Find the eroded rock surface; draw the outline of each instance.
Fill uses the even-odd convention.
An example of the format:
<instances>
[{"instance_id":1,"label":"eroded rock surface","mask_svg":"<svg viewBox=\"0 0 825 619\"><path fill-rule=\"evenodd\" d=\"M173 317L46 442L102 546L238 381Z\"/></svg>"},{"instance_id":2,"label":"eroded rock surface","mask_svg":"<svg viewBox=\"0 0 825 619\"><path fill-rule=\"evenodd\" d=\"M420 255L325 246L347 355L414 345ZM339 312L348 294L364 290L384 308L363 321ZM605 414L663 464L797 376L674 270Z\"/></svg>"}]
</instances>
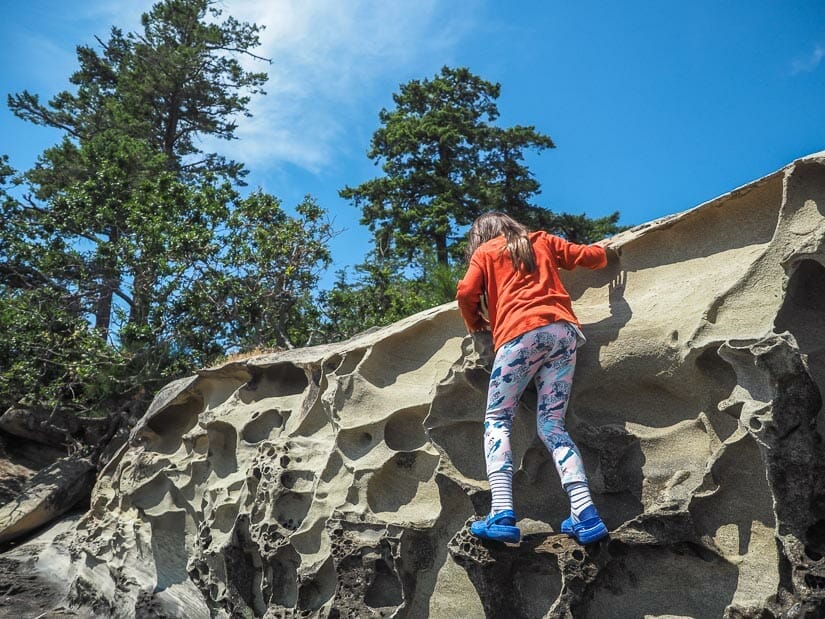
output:
<instances>
[{"instance_id":1,"label":"eroded rock surface","mask_svg":"<svg viewBox=\"0 0 825 619\"><path fill-rule=\"evenodd\" d=\"M209 370L165 387L126 444L100 474L88 514L0 556L0 580L24 565L32 579L15 585L16 599L0 598L0 609L48 606L60 613L124 616L407 617L818 617L825 611L825 460L821 395L825 382L825 155L820 153L690 211L641 226L614 239L619 252L603 271L575 271L564 276L589 341L581 350L567 426L582 449L597 504L612 532L608 540L584 548L557 531L569 508L552 463L534 432L533 399L527 394L513 429L515 506L525 538L519 546L482 544L468 534L467 522L487 512L490 500L481 448L487 375L452 303L342 343L259 357ZM48 592L37 605L24 595L28 587Z\"/></svg>"}]
</instances>

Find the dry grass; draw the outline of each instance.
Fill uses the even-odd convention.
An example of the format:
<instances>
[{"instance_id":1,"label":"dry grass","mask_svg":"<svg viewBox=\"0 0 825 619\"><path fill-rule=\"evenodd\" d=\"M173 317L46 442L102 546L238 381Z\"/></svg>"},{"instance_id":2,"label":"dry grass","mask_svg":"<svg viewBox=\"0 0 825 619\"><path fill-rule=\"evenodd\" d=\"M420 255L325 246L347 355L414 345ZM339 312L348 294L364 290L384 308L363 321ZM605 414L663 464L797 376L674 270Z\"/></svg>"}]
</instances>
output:
<instances>
[{"instance_id":1,"label":"dry grass","mask_svg":"<svg viewBox=\"0 0 825 619\"><path fill-rule=\"evenodd\" d=\"M234 362L242 361L251 358L263 355L279 352L285 349L275 347L270 348L258 348L248 351L244 351L233 353L217 359L209 366L214 367Z\"/></svg>"}]
</instances>

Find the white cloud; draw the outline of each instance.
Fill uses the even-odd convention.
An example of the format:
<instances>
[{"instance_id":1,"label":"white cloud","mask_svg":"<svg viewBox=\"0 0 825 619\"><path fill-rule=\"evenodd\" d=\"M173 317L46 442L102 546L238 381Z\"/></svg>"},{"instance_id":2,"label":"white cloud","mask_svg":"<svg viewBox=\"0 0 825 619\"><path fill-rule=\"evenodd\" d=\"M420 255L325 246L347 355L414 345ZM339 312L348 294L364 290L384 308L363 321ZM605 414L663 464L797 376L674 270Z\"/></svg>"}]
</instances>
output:
<instances>
[{"instance_id":1,"label":"white cloud","mask_svg":"<svg viewBox=\"0 0 825 619\"><path fill-rule=\"evenodd\" d=\"M110 28L115 25L128 32L139 27L141 14L151 6L150 0L140 2L115 3L105 2L100 4L71 2L45 9L34 4L26 8L24 14L27 20L17 26L13 46L26 51L19 59L26 67L27 80L23 88L40 93L44 100L57 91L71 88L69 77L78 68L76 46L81 45L98 46L95 36L105 41L109 38Z\"/></svg>"},{"instance_id":2,"label":"white cloud","mask_svg":"<svg viewBox=\"0 0 825 619\"><path fill-rule=\"evenodd\" d=\"M268 71L267 95L254 97L250 107L252 118L238 117L237 140L227 142L206 138L200 146L246 163L249 168L264 171L294 165L316 174L337 160L344 149L366 150L368 137L377 126L379 107L391 104L390 94L409 79L431 77L444 64L449 64L461 38L473 24L474 9L487 0L471 0L459 3L444 0L220 0L215 5L227 16L265 26L256 54L272 59L271 65L246 57L242 62L248 70ZM56 90L68 87L67 78L76 67L75 44L96 45L95 35L106 41L112 24L127 32L140 30L140 15L150 9L155 0L81 2L73 0L56 9L48 18L66 25L61 34L71 39L50 39L28 32L29 47L39 53L36 71L40 85L52 84ZM355 143L353 131L363 134Z\"/></svg>"},{"instance_id":3,"label":"white cloud","mask_svg":"<svg viewBox=\"0 0 825 619\"><path fill-rule=\"evenodd\" d=\"M376 125L381 100L389 105L389 95L407 79L429 77L445 64L468 24L474 3L455 4L437 0L408 0L388 2L380 0L230 0L221 5L225 15L267 26L261 36L262 47L255 53L272 59L266 86L267 96L254 99L251 105L253 119L239 119L238 140L213 146L229 156L246 162L251 168L278 167L287 162L316 173L334 161L358 119L367 114ZM246 68L261 71L263 65L245 59Z\"/></svg>"},{"instance_id":4,"label":"white cloud","mask_svg":"<svg viewBox=\"0 0 825 619\"><path fill-rule=\"evenodd\" d=\"M825 45L817 43L814 47L813 51L803 58L795 59L792 63L791 70L794 75L801 73L811 72L817 69L817 68L825 57Z\"/></svg>"},{"instance_id":5,"label":"white cloud","mask_svg":"<svg viewBox=\"0 0 825 619\"><path fill-rule=\"evenodd\" d=\"M19 41L16 45L23 49L29 50L25 56L27 82L19 90L25 89L39 94L44 101L49 99L53 93L69 88L68 78L77 68L76 54L74 47L69 48L43 36L29 30L21 29L17 34Z\"/></svg>"}]
</instances>

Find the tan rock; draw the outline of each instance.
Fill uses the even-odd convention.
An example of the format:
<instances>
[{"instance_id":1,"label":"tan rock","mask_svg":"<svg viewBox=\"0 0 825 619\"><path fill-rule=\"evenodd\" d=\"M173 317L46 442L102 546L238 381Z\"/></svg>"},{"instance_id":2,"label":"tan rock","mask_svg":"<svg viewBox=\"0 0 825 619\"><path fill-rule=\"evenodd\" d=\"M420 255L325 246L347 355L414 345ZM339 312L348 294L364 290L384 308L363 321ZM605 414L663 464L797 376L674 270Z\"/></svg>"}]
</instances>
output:
<instances>
[{"instance_id":1,"label":"tan rock","mask_svg":"<svg viewBox=\"0 0 825 619\"><path fill-rule=\"evenodd\" d=\"M815 613L825 599L825 480L820 393L825 381L825 154L817 154L692 210L640 226L613 239L616 254L604 271L577 271L564 275L589 342L581 349L567 425L583 451L597 503L612 532L609 540L585 549L557 531L569 507L551 462L535 433L534 403L527 393L513 429L515 501L525 536L520 546L482 545L468 534L466 523L490 507L481 443L487 377L452 303L342 343L262 356L210 369L166 387L98 480L89 514L48 547L69 578L63 606L119 616L158 614L193 617L547 616L580 617L631 616L744 617ZM48 582L49 568L37 562L41 580ZM9 560L26 556L23 546Z\"/></svg>"},{"instance_id":2,"label":"tan rock","mask_svg":"<svg viewBox=\"0 0 825 619\"><path fill-rule=\"evenodd\" d=\"M88 492L94 481L95 471L93 464L85 459L69 457L60 460L40 471L30 478L18 496L4 505L0 506L0 545L14 540L53 520L72 508L78 501L88 496Z\"/></svg>"}]
</instances>

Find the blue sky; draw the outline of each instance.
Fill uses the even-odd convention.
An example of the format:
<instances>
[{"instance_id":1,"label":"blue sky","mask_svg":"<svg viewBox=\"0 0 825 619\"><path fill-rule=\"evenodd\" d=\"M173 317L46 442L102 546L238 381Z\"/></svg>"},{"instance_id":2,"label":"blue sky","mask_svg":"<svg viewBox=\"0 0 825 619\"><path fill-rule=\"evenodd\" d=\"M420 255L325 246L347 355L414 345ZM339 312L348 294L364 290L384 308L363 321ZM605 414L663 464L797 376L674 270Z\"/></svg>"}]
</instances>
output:
<instances>
[{"instance_id":1,"label":"blue sky","mask_svg":"<svg viewBox=\"0 0 825 619\"><path fill-rule=\"evenodd\" d=\"M251 182L294 206L307 192L317 198L344 231L331 244L335 263L325 281L331 281L334 269L360 262L369 246L369 234L358 224L359 212L336 194L344 185L355 185L379 173L366 154L380 108L390 106L400 83L434 76L443 65L466 66L485 79L502 83L500 124L532 125L552 137L558 148L529 158L530 167L543 188L536 202L554 210L600 216L619 210L623 224L637 224L691 207L769 173L803 155L825 149L825 1L797 1L589 2L462 0L222 0L224 14L266 25L260 54L272 58L268 95L252 102L253 119L241 121L236 142L207 145L247 163ZM140 14L151 6L150 1L37 0L6 6L0 28L0 84L3 95L27 89L45 98L68 87L68 77L75 67L74 46L107 37L110 25L136 30ZM17 120L4 106L0 113L0 149L17 169L26 169L60 134Z\"/></svg>"}]
</instances>

